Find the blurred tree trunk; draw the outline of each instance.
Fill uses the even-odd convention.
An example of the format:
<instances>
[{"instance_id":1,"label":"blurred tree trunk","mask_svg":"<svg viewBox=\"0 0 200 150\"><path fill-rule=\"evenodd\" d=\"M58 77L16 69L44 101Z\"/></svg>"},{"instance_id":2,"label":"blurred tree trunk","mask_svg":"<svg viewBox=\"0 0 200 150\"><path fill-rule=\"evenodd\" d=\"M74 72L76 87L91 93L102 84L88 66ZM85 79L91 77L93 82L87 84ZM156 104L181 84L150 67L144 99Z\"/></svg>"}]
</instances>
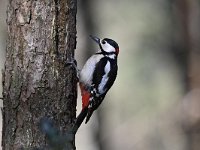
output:
<instances>
[{"instance_id":1,"label":"blurred tree trunk","mask_svg":"<svg viewBox=\"0 0 200 150\"><path fill-rule=\"evenodd\" d=\"M200 111L199 113L200 107L200 56L200 4L199 0L191 0L193 1L188 0L187 2L188 6L188 35L189 50L188 61L188 74L189 84L188 82L189 88L189 93L188 93L184 103L188 104L185 110L188 117L185 121L184 123L186 132L190 143L188 144L190 145L189 150L199 150L200 146L200 141L199 143L200 137L200 133L199 129L200 121Z\"/></svg>"},{"instance_id":2,"label":"blurred tree trunk","mask_svg":"<svg viewBox=\"0 0 200 150\"><path fill-rule=\"evenodd\" d=\"M197 0L176 0L175 7L176 5L176 10L177 18L179 21L179 32L180 30L179 36L181 40L182 41L178 43L183 46L180 47L184 53L185 54L183 58L184 62L184 63L181 64L186 68L184 73L186 86L186 95L183 101L183 128L186 134L187 140L187 145L186 150L199 150L200 145L199 141L200 137L199 127L200 123L200 100L199 102L200 96L200 41L200 2ZM181 56L183 55L178 55Z\"/></svg>"},{"instance_id":3,"label":"blurred tree trunk","mask_svg":"<svg viewBox=\"0 0 200 150\"><path fill-rule=\"evenodd\" d=\"M38 125L39 120L44 116L52 118L61 131L65 131L70 128L74 121L76 116L76 100L77 96L76 85L76 70L70 65L65 64L73 61L74 55L74 50L76 46L76 0L51 0L47 1L23 0L14 0L9 1L7 21L8 27L8 37L5 68L3 75L3 96L4 100L3 119L3 141L2 145L4 150L10 150L24 148L38 147L46 145L46 141L45 138L39 130Z\"/></svg>"},{"instance_id":4,"label":"blurred tree trunk","mask_svg":"<svg viewBox=\"0 0 200 150\"><path fill-rule=\"evenodd\" d=\"M184 91L187 92L189 88L188 77L188 59L189 49L188 24L188 19L187 21L188 15L188 7L187 0L174 0L172 4L174 5L174 9L173 9L175 29L174 32L174 38L175 42L174 46L172 50L172 54L173 54L178 65L180 69L182 77L181 76L184 87Z\"/></svg>"},{"instance_id":5,"label":"blurred tree trunk","mask_svg":"<svg viewBox=\"0 0 200 150\"><path fill-rule=\"evenodd\" d=\"M199 88L200 88L200 3L198 0L188 1L189 8L189 12L188 17L189 15L188 21L189 39L189 46L190 50L189 55L189 75L190 83L189 85L190 89Z\"/></svg>"}]
</instances>

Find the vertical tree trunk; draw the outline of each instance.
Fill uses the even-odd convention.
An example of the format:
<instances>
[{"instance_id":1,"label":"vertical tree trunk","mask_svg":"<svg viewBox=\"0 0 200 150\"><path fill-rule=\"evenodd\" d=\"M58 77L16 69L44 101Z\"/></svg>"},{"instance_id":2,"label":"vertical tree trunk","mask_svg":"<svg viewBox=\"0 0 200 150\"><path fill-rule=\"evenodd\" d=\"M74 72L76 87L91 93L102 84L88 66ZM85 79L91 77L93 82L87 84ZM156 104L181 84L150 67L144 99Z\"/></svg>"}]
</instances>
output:
<instances>
[{"instance_id":1,"label":"vertical tree trunk","mask_svg":"<svg viewBox=\"0 0 200 150\"><path fill-rule=\"evenodd\" d=\"M173 33L174 38L174 42L175 44L173 45L172 52L179 67L181 72L181 77L183 84L184 91L187 92L189 89L189 85L188 80L189 82L188 75L188 63L189 45L189 40L188 33L189 35L188 28L188 6L187 1L189 0L174 0L176 1L172 1L172 3L174 7L173 11L174 15L174 19L175 29Z\"/></svg>"},{"instance_id":2,"label":"vertical tree trunk","mask_svg":"<svg viewBox=\"0 0 200 150\"><path fill-rule=\"evenodd\" d=\"M188 148L191 150L199 150L200 144L199 142L200 138L199 124L200 122L200 111L199 113L200 107L200 56L200 8L200 4L199 0L187 0L188 8L188 18L187 22L188 26L188 41L189 45L188 66L188 79L189 90L187 96L183 102L183 103L187 104L185 113L188 118L186 119L184 123L185 125L185 129L189 143L190 147Z\"/></svg>"},{"instance_id":3,"label":"vertical tree trunk","mask_svg":"<svg viewBox=\"0 0 200 150\"><path fill-rule=\"evenodd\" d=\"M65 131L70 128L74 121L76 116L76 100L77 96L76 85L76 73L74 68L70 65L65 64L73 61L74 55L74 50L76 46L76 0L15 0L9 1L7 21L8 27L8 37L6 59L5 68L3 76L4 119L3 122L3 150L10 150L24 148L39 147L46 144L45 138L39 130L38 123L41 118L45 116L50 117L54 120L56 125L59 126L61 131Z\"/></svg>"},{"instance_id":4,"label":"vertical tree trunk","mask_svg":"<svg viewBox=\"0 0 200 150\"><path fill-rule=\"evenodd\" d=\"M183 55L181 62L185 71L183 72L185 76L186 94L185 98L183 100L183 109L182 118L184 118L182 124L184 130L187 138L186 142L185 150L199 150L200 145L199 141L200 137L199 127L200 119L200 100L199 102L200 96L200 68L199 70L200 62L200 52L199 54L200 44L200 4L198 0L176 0L175 2L177 18L176 21L179 18L180 29L179 38L183 41L179 42L181 46L180 48L184 53L179 53L179 57Z\"/></svg>"}]
</instances>

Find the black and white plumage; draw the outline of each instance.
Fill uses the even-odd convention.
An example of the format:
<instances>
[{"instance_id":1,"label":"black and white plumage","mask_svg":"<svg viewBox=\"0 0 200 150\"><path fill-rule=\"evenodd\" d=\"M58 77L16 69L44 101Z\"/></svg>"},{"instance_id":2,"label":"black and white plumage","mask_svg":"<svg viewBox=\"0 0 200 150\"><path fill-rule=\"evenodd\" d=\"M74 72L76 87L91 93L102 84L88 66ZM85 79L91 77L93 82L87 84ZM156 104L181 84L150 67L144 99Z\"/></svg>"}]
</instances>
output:
<instances>
[{"instance_id":1,"label":"black and white plumage","mask_svg":"<svg viewBox=\"0 0 200 150\"><path fill-rule=\"evenodd\" d=\"M86 113L85 114L84 117L86 116L86 123L88 122L94 110L96 110L99 106L103 100L106 94L113 84L116 78L117 74L118 67L117 64L117 58L119 51L119 47L117 43L111 39L106 38L102 39L100 39L96 37L91 36L92 39L97 42L100 48L100 51L91 56L87 61L84 66L80 73L79 81L81 90L82 98L82 112Z\"/></svg>"}]
</instances>

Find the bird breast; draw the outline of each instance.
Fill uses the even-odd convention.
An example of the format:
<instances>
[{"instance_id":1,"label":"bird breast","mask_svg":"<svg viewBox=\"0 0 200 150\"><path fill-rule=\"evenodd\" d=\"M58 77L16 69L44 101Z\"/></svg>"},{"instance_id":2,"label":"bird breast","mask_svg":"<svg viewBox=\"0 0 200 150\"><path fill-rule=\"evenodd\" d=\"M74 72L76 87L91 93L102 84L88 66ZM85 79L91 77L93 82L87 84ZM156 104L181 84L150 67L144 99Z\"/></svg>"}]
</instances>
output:
<instances>
[{"instance_id":1,"label":"bird breast","mask_svg":"<svg viewBox=\"0 0 200 150\"><path fill-rule=\"evenodd\" d=\"M92 83L93 74L95 69L95 67L97 63L98 62L99 62L102 57L103 59L103 55L94 55L90 57L87 61L83 67L82 71L81 69L80 77L79 81L84 84L87 84L87 86L90 86Z\"/></svg>"}]
</instances>

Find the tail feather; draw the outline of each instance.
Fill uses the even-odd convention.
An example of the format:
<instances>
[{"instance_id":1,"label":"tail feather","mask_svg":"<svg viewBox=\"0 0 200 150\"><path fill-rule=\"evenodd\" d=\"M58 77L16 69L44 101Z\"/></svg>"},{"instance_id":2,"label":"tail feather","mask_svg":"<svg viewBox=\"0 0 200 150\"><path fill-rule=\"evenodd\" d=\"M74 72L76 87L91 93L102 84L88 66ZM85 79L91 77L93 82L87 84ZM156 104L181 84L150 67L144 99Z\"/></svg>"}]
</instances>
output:
<instances>
[{"instance_id":1,"label":"tail feather","mask_svg":"<svg viewBox=\"0 0 200 150\"><path fill-rule=\"evenodd\" d=\"M77 124L81 124L87 115L88 111L88 108L84 108L84 110L83 108L80 114L79 114L76 120Z\"/></svg>"},{"instance_id":2,"label":"tail feather","mask_svg":"<svg viewBox=\"0 0 200 150\"><path fill-rule=\"evenodd\" d=\"M88 108L87 107L83 109L82 110L78 116L76 120L75 124L73 128L73 132L76 133L78 129L87 115L88 111Z\"/></svg>"},{"instance_id":3,"label":"tail feather","mask_svg":"<svg viewBox=\"0 0 200 150\"><path fill-rule=\"evenodd\" d=\"M88 110L85 123L86 125L87 123L90 119L93 113L93 110L89 109Z\"/></svg>"}]
</instances>

